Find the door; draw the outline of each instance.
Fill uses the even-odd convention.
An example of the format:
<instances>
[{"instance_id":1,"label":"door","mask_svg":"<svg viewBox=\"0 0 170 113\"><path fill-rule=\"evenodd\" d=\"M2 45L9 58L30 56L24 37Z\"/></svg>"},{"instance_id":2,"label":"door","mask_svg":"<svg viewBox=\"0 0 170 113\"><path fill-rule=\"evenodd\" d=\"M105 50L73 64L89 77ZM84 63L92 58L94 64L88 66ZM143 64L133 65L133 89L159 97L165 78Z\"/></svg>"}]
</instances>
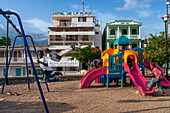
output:
<instances>
[{"instance_id":1,"label":"door","mask_svg":"<svg viewBox=\"0 0 170 113\"><path fill-rule=\"evenodd\" d=\"M16 76L21 76L21 68L16 68Z\"/></svg>"}]
</instances>

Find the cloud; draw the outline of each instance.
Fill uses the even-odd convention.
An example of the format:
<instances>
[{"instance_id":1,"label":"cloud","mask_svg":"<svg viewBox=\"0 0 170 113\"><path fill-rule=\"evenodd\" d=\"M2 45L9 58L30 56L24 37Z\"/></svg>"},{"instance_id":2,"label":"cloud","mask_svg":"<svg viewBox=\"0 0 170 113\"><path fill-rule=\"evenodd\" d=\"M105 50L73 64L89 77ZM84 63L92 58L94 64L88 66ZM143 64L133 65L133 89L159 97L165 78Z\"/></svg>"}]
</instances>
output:
<instances>
[{"instance_id":1,"label":"cloud","mask_svg":"<svg viewBox=\"0 0 170 113\"><path fill-rule=\"evenodd\" d=\"M52 26L51 25L51 23L49 23L38 18L32 18L34 19L23 20L23 22L29 24L30 27L39 29L39 30L43 32L47 32L48 31L48 27Z\"/></svg>"},{"instance_id":2,"label":"cloud","mask_svg":"<svg viewBox=\"0 0 170 113\"><path fill-rule=\"evenodd\" d=\"M138 15L138 17L149 17L152 12L151 10L138 10L136 11Z\"/></svg>"},{"instance_id":3,"label":"cloud","mask_svg":"<svg viewBox=\"0 0 170 113\"><path fill-rule=\"evenodd\" d=\"M0 23L0 28L3 29L5 29L5 26L1 24Z\"/></svg>"},{"instance_id":4,"label":"cloud","mask_svg":"<svg viewBox=\"0 0 170 113\"><path fill-rule=\"evenodd\" d=\"M124 6L120 8L116 8L116 10L121 10L125 11L126 10L130 10L138 8L146 8L150 7L150 4L146 3L148 2L143 2L139 0L124 0L125 2Z\"/></svg>"}]
</instances>

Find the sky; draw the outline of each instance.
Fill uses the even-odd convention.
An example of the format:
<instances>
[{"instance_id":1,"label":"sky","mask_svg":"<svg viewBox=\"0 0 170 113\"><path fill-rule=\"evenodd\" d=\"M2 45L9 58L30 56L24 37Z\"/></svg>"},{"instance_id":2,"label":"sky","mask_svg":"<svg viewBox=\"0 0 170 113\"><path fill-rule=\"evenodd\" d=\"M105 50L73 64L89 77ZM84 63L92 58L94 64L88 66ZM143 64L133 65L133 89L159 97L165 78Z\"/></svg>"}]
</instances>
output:
<instances>
[{"instance_id":1,"label":"sky","mask_svg":"<svg viewBox=\"0 0 170 113\"><path fill-rule=\"evenodd\" d=\"M85 11L93 11L93 15L96 16L97 19L102 22L102 33L106 23L114 22L116 20L132 20L143 23L142 24L141 29L141 35L142 39L148 38L149 37L149 33L156 34L160 34L158 33L164 31L164 23L162 19L161 20L162 16L166 15L166 0L84 0L85 7ZM32 36L35 42L39 44L47 44L48 42L48 29L51 25L52 20L51 17L52 15L52 11L58 11L62 12L71 11L82 11L82 0L0 0L0 8L5 11L6 10L14 11L20 15L26 34L28 34ZM2 17L4 16L0 15L0 37L5 36L6 36L6 20ZM12 40L16 35L16 34L12 27L10 27L9 34ZM11 16L10 18L17 26L18 28L18 24L15 17Z\"/></svg>"}]
</instances>

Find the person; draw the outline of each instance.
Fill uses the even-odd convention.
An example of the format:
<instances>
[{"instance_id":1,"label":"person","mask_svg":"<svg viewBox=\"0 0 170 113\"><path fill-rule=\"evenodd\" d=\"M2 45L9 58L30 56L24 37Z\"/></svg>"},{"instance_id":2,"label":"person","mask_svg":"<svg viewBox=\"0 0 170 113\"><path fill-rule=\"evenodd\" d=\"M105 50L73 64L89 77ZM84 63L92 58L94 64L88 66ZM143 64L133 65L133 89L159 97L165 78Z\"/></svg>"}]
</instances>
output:
<instances>
[{"instance_id":1,"label":"person","mask_svg":"<svg viewBox=\"0 0 170 113\"><path fill-rule=\"evenodd\" d=\"M70 53L70 52L75 50L75 45L72 44L69 49L66 49L62 51L58 54L54 54L50 52L52 51L47 48L45 50L46 54L47 52L47 57L52 60L55 61L59 62L63 56L69 53Z\"/></svg>"},{"instance_id":2,"label":"person","mask_svg":"<svg viewBox=\"0 0 170 113\"><path fill-rule=\"evenodd\" d=\"M129 69L132 69L132 58L131 60L130 56L128 56L127 63L129 67Z\"/></svg>"},{"instance_id":3,"label":"person","mask_svg":"<svg viewBox=\"0 0 170 113\"><path fill-rule=\"evenodd\" d=\"M153 84L153 83L157 82L158 87L161 92L162 92L162 96L166 96L166 94L161 86L162 79L163 80L165 80L161 72L156 66L155 64L152 64L151 67L152 72L149 74L146 74L146 78L148 75L150 75L154 74L155 76L156 77L152 79L148 84L146 88L147 90L151 90L150 89Z\"/></svg>"},{"instance_id":4,"label":"person","mask_svg":"<svg viewBox=\"0 0 170 113\"><path fill-rule=\"evenodd\" d=\"M99 59L94 59L93 62L93 67L96 68L102 67L103 61Z\"/></svg>"},{"instance_id":5,"label":"person","mask_svg":"<svg viewBox=\"0 0 170 113\"><path fill-rule=\"evenodd\" d=\"M60 80L59 75L62 76L63 76L61 72L57 72L51 73L53 72L53 68L49 66L48 67L48 63L44 57L44 53L41 49L38 53L38 57L39 57L37 61L42 69L45 75L44 76L44 80L47 82L52 82Z\"/></svg>"}]
</instances>

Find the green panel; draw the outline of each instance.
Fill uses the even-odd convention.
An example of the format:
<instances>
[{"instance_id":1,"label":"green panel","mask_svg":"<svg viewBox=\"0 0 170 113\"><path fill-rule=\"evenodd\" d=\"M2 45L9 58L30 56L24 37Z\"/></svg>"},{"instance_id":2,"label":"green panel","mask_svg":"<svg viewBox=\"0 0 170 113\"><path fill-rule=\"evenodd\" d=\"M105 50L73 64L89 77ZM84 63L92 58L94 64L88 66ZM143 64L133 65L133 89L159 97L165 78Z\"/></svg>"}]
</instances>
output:
<instances>
[{"instance_id":1,"label":"green panel","mask_svg":"<svg viewBox=\"0 0 170 113\"><path fill-rule=\"evenodd\" d=\"M15 70L16 76L21 76L21 68L16 68Z\"/></svg>"},{"instance_id":2,"label":"green panel","mask_svg":"<svg viewBox=\"0 0 170 113\"><path fill-rule=\"evenodd\" d=\"M38 75L42 75L41 70L42 69L36 69L37 76ZM34 75L35 75L34 71L33 74Z\"/></svg>"},{"instance_id":3,"label":"green panel","mask_svg":"<svg viewBox=\"0 0 170 113\"><path fill-rule=\"evenodd\" d=\"M24 77L25 75L25 70L26 72L25 67L22 68L23 74Z\"/></svg>"},{"instance_id":4,"label":"green panel","mask_svg":"<svg viewBox=\"0 0 170 113\"><path fill-rule=\"evenodd\" d=\"M4 69L4 78L6 74L6 69Z\"/></svg>"}]
</instances>

